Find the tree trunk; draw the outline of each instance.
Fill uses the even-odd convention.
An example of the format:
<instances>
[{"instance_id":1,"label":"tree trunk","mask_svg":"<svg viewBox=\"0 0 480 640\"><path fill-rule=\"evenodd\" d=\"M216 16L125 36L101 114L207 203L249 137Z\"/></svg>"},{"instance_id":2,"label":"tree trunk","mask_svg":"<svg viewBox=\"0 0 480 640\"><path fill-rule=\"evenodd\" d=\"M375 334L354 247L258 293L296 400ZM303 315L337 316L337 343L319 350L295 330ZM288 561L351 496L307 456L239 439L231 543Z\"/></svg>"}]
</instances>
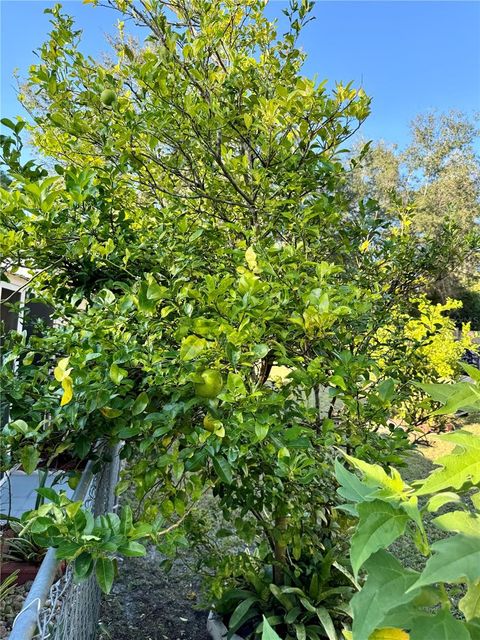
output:
<instances>
[{"instance_id":1,"label":"tree trunk","mask_svg":"<svg viewBox=\"0 0 480 640\"><path fill-rule=\"evenodd\" d=\"M283 541L277 539L275 542L275 546L274 551L275 561L273 569L273 578L275 585L279 586L283 584L284 572L284 568L286 564L287 550L287 546ZM286 530L288 521L287 516L278 516L275 520L275 526L276 530L281 537Z\"/></svg>"}]
</instances>

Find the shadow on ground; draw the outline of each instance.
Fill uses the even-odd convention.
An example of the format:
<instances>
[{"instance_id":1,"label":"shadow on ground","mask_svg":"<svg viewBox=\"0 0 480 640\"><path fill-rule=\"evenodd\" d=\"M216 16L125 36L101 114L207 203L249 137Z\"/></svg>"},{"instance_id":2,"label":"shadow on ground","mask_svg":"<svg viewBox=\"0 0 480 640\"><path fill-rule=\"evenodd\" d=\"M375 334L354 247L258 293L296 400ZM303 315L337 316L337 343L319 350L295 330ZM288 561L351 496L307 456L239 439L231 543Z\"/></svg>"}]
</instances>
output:
<instances>
[{"instance_id":1,"label":"shadow on ground","mask_svg":"<svg viewBox=\"0 0 480 640\"><path fill-rule=\"evenodd\" d=\"M128 558L119 565L119 576L110 595L104 598L102 605L99 640L207 640L206 623L207 613L195 610L198 600L199 580L180 562L176 562L168 574L160 567L161 557L152 547L145 558Z\"/></svg>"}]
</instances>

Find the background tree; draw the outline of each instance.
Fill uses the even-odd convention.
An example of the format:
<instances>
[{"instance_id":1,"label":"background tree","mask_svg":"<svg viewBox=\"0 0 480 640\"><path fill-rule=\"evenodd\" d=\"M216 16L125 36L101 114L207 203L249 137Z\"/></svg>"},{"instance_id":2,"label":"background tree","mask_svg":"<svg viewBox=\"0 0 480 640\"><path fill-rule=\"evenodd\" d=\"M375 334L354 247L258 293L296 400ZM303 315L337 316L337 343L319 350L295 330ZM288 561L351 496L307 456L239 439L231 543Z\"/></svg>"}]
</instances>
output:
<instances>
[{"instance_id":1,"label":"background tree","mask_svg":"<svg viewBox=\"0 0 480 640\"><path fill-rule=\"evenodd\" d=\"M396 197L405 205L412 207L414 228L419 235L438 232L445 221L453 221L461 232L461 243L468 249L455 266L442 274L438 281L430 285L429 294L434 301L445 302L449 296L462 300L464 306L453 314L460 321L470 320L477 329L480 307L477 241L472 239L478 234L480 210L480 160L475 146L478 140L478 119L459 112L439 113L432 112L417 116L410 126L410 142L404 150L380 142L369 147L362 161L355 166L350 176L349 185L354 198L369 197L376 198L385 212L390 211Z\"/></svg>"}]
</instances>

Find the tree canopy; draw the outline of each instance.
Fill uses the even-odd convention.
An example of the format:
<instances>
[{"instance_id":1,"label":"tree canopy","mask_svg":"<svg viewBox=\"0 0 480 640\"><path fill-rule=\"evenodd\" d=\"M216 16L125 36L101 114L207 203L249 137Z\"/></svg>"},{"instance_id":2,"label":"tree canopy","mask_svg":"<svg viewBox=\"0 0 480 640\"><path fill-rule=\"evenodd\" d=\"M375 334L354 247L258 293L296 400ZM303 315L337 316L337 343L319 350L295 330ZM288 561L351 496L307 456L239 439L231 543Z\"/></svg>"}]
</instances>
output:
<instances>
[{"instance_id":1,"label":"tree canopy","mask_svg":"<svg viewBox=\"0 0 480 640\"><path fill-rule=\"evenodd\" d=\"M429 112L416 117L410 126L410 141L404 150L381 141L372 145L350 174L349 187L354 198L369 197L376 199L384 211L394 210L397 197L406 206L412 207L412 221L416 232L420 235L439 231L446 220L454 223L460 231L460 240L465 250L463 259L448 269L438 281L430 285L429 293L434 301L445 301L449 296L461 299L464 307L455 313L459 320L470 320L477 329L480 305L478 237L480 214L480 160L475 146L479 136L478 119L456 111L446 113Z\"/></svg>"}]
</instances>

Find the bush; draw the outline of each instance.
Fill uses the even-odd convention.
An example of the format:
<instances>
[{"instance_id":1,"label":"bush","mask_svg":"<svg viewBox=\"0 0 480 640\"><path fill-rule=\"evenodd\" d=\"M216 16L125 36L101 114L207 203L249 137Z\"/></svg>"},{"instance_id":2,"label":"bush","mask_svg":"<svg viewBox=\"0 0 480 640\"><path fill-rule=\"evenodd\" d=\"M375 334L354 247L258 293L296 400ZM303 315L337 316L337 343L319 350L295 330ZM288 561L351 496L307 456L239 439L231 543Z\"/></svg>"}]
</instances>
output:
<instances>
[{"instance_id":1,"label":"bush","mask_svg":"<svg viewBox=\"0 0 480 640\"><path fill-rule=\"evenodd\" d=\"M479 437L467 431L456 431L439 437L455 445L453 452L439 459L437 468L425 479L407 485L394 468L388 474L377 466L346 456L347 461L361 473L361 479L337 462L336 476L340 484L339 493L347 503L341 508L358 520L351 540L350 557L356 576L362 569L366 574L365 586L351 600L353 616L352 634L346 632L345 637L355 640L371 640L384 637L415 640L463 638L467 640L480 637L480 611L478 607L480 592L480 541L479 530L480 496ZM474 378L474 383L425 386L434 398L444 405L438 413L448 413L459 409L480 410L480 371L466 365L467 372ZM413 571L386 550L400 535L410 535L411 541L427 559L423 571ZM428 540L423 521L426 514L439 512L446 504L452 507L433 518L433 524L449 535L432 544ZM457 584L466 585L456 610Z\"/></svg>"}]
</instances>

